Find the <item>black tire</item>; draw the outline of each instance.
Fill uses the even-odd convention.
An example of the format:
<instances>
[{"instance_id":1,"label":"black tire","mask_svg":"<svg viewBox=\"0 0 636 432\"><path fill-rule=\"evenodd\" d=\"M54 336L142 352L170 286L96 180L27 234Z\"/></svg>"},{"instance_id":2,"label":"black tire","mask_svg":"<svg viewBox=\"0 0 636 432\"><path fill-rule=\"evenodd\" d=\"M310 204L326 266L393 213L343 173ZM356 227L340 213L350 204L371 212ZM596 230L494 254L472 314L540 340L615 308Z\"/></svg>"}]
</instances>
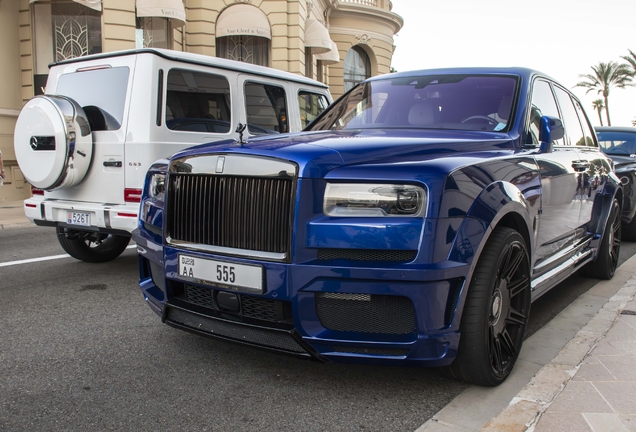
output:
<instances>
[{"instance_id":1,"label":"black tire","mask_svg":"<svg viewBox=\"0 0 636 432\"><path fill-rule=\"evenodd\" d=\"M100 263L110 261L121 255L128 245L130 240L130 236L124 236L108 234L71 230L63 228L57 228L57 237L60 244L65 251L72 257L82 261L93 263Z\"/></svg>"},{"instance_id":2,"label":"black tire","mask_svg":"<svg viewBox=\"0 0 636 432\"><path fill-rule=\"evenodd\" d=\"M457 356L451 365L445 368L445 373L451 377L481 386L495 386L501 384L509 375L518 357L523 341L530 310L531 299L530 292L530 263L526 245L522 236L514 230L506 227L498 227L492 233L479 258L469 286L460 325L461 333Z\"/></svg>"},{"instance_id":3,"label":"black tire","mask_svg":"<svg viewBox=\"0 0 636 432\"><path fill-rule=\"evenodd\" d=\"M623 224L622 229L622 235L621 239L625 241L629 241L633 242L636 241L636 216L627 224Z\"/></svg>"},{"instance_id":4,"label":"black tire","mask_svg":"<svg viewBox=\"0 0 636 432\"><path fill-rule=\"evenodd\" d=\"M621 215L621 209L618 200L614 199L611 207L609 216L606 223L598 255L595 260L582 268L580 273L585 276L601 279L608 280L614 276L618 263L620 251L622 230Z\"/></svg>"}]
</instances>

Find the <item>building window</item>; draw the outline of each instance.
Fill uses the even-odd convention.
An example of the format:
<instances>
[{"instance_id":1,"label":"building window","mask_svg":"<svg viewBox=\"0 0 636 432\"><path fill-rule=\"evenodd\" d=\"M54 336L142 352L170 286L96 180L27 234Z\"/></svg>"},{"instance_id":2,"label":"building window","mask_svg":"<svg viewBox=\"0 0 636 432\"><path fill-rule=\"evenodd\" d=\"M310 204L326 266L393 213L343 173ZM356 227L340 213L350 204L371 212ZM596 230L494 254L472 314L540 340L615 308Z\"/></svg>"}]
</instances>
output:
<instances>
[{"instance_id":1,"label":"building window","mask_svg":"<svg viewBox=\"0 0 636 432\"><path fill-rule=\"evenodd\" d=\"M344 88L345 92L354 87L355 85L364 80L371 77L371 70L370 59L364 50L360 47L354 46L347 53L344 60Z\"/></svg>"},{"instance_id":2,"label":"building window","mask_svg":"<svg viewBox=\"0 0 636 432\"><path fill-rule=\"evenodd\" d=\"M264 66L269 66L269 38L247 35L237 35L235 36L224 36L216 39L217 49L217 56L223 58Z\"/></svg>"},{"instance_id":3,"label":"building window","mask_svg":"<svg viewBox=\"0 0 636 432\"><path fill-rule=\"evenodd\" d=\"M170 42L170 24L168 18L154 17L138 17L136 20L136 48L160 48L171 49Z\"/></svg>"},{"instance_id":4,"label":"building window","mask_svg":"<svg viewBox=\"0 0 636 432\"><path fill-rule=\"evenodd\" d=\"M33 3L33 42L35 57L35 71L34 76L35 94L41 94L49 71L47 67L50 63L102 52L102 42L101 13L85 6L69 1L58 1L50 3Z\"/></svg>"}]
</instances>

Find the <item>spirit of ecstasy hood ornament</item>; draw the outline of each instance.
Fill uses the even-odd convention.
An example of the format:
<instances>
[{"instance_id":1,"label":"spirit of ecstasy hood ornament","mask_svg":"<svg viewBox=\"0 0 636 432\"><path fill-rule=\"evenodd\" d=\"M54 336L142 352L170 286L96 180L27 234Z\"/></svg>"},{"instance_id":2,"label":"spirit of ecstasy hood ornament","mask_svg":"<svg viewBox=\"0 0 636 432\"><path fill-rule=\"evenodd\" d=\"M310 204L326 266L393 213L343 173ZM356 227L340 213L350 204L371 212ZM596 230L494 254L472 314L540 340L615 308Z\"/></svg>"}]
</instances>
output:
<instances>
[{"instance_id":1,"label":"spirit of ecstasy hood ornament","mask_svg":"<svg viewBox=\"0 0 636 432\"><path fill-rule=\"evenodd\" d=\"M246 128L246 125L241 123L238 123L237 127L235 132L239 134L239 138L237 142L236 143L240 145L242 147L246 142L243 138L243 133Z\"/></svg>"}]
</instances>

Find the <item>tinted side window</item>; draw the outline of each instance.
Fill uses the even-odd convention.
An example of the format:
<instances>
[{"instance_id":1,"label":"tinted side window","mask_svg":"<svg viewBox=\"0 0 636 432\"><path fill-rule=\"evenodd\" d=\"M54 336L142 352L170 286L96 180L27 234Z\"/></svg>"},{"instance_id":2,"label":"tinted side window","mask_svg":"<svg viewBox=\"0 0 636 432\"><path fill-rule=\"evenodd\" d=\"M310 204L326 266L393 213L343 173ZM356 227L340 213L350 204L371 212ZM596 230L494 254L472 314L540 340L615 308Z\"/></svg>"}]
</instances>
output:
<instances>
[{"instance_id":1,"label":"tinted side window","mask_svg":"<svg viewBox=\"0 0 636 432\"><path fill-rule=\"evenodd\" d=\"M259 83L249 82L245 82L245 94L248 128L250 133L256 135L264 135L274 133L284 133L288 131L288 124L285 92L283 88L276 86Z\"/></svg>"},{"instance_id":2,"label":"tinted side window","mask_svg":"<svg viewBox=\"0 0 636 432\"><path fill-rule=\"evenodd\" d=\"M70 97L83 107L97 107L86 111L93 111L90 116L92 130L116 130L120 128L123 118L129 75L129 67L116 67L112 68L96 69L60 75L55 93ZM97 127L93 122L100 123L102 127ZM104 118L98 119L99 115Z\"/></svg>"},{"instance_id":3,"label":"tinted side window","mask_svg":"<svg viewBox=\"0 0 636 432\"><path fill-rule=\"evenodd\" d=\"M166 124L169 129L173 130L210 133L229 133L231 121L230 98L230 87L226 78L222 76L188 70L173 69L168 73L166 108Z\"/></svg>"},{"instance_id":4,"label":"tinted side window","mask_svg":"<svg viewBox=\"0 0 636 432\"><path fill-rule=\"evenodd\" d=\"M579 118L570 95L561 88L555 87L555 91L561 111L568 143L570 145L585 146L585 137L580 123Z\"/></svg>"},{"instance_id":5,"label":"tinted side window","mask_svg":"<svg viewBox=\"0 0 636 432\"><path fill-rule=\"evenodd\" d=\"M548 82L540 80L534 81L532 96L531 114L528 135L526 139L526 143L531 144L540 144L539 136L540 126L540 121L541 117L546 115L550 116L559 117L557 106L550 86ZM557 145L563 145L563 140L559 140L554 143Z\"/></svg>"},{"instance_id":6,"label":"tinted side window","mask_svg":"<svg viewBox=\"0 0 636 432\"><path fill-rule=\"evenodd\" d=\"M301 125L303 129L321 113L326 109L329 104L327 98L323 95L304 91L300 91L298 95L298 100L300 111L301 121Z\"/></svg>"},{"instance_id":7,"label":"tinted side window","mask_svg":"<svg viewBox=\"0 0 636 432\"><path fill-rule=\"evenodd\" d=\"M594 133L592 128L586 115L585 115L584 111L579 102L575 100L574 102L577 113L578 113L580 122L582 126L585 137L586 146L593 147L598 147L594 140Z\"/></svg>"}]
</instances>

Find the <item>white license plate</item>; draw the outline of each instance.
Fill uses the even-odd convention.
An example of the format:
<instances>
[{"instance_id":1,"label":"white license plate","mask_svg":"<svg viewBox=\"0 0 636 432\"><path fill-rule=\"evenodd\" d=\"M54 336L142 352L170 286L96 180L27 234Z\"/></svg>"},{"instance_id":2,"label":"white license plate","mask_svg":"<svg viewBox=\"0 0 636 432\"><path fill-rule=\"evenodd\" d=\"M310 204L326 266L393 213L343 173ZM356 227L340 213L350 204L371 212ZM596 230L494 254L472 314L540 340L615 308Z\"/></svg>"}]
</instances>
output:
<instances>
[{"instance_id":1,"label":"white license plate","mask_svg":"<svg viewBox=\"0 0 636 432\"><path fill-rule=\"evenodd\" d=\"M193 257L180 254L178 259L179 265L179 277L183 279L195 281L240 291L259 293L263 293L263 269L259 266L246 265Z\"/></svg>"},{"instance_id":2,"label":"white license plate","mask_svg":"<svg viewBox=\"0 0 636 432\"><path fill-rule=\"evenodd\" d=\"M86 226L90 226L90 213L75 212L67 211L67 223L73 225Z\"/></svg>"}]
</instances>

